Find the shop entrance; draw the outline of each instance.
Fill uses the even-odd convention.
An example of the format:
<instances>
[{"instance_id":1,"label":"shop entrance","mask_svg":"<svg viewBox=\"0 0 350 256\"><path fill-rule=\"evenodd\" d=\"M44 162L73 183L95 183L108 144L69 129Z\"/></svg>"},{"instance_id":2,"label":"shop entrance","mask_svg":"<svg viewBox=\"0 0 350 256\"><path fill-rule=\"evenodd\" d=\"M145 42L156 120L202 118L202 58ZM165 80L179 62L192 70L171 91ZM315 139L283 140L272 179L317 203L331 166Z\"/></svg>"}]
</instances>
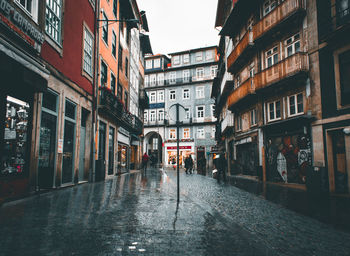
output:
<instances>
[{"instance_id":1,"label":"shop entrance","mask_svg":"<svg viewBox=\"0 0 350 256\"><path fill-rule=\"evenodd\" d=\"M346 158L345 141L345 137L343 132L342 129L341 130L337 130L330 133L332 142L333 158L333 165L334 175L335 189L336 193L349 193L349 180L348 182L349 171L346 165Z\"/></svg>"},{"instance_id":2,"label":"shop entrance","mask_svg":"<svg viewBox=\"0 0 350 256\"><path fill-rule=\"evenodd\" d=\"M128 151L128 146L123 144L119 142L118 143L118 167L117 165L118 171L119 173L126 172L128 171L127 164L128 159L127 155Z\"/></svg>"}]
</instances>

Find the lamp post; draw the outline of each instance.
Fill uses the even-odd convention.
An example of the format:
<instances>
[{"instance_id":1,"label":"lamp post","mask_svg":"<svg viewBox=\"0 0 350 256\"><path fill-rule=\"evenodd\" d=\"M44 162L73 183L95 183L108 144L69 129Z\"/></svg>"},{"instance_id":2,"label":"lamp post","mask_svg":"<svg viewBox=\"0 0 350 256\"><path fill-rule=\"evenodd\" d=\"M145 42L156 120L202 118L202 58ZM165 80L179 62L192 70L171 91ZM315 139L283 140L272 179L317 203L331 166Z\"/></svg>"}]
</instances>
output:
<instances>
[{"instance_id":1,"label":"lamp post","mask_svg":"<svg viewBox=\"0 0 350 256\"><path fill-rule=\"evenodd\" d=\"M169 111L170 113L170 109L174 106L176 107L176 126L177 130L176 134L177 142L177 203L179 203L180 199L180 185L179 168L179 128L182 123L180 120L180 115L179 111L181 106L183 110L186 111L184 107L181 104L177 103L170 106Z\"/></svg>"}]
</instances>

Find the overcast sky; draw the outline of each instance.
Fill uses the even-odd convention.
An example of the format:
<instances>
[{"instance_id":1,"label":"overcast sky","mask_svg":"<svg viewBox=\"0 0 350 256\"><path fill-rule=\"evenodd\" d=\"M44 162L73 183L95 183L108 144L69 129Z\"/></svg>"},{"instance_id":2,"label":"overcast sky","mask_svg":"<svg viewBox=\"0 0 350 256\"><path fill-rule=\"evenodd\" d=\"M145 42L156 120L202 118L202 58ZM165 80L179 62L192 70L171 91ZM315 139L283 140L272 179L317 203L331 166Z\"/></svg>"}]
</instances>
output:
<instances>
[{"instance_id":1,"label":"overcast sky","mask_svg":"<svg viewBox=\"0 0 350 256\"><path fill-rule=\"evenodd\" d=\"M154 54L166 54L179 51L208 46L217 45L219 41L218 32L214 27L216 14L217 0L137 0L140 11L142 10L146 11L149 28L149 33L152 49Z\"/></svg>"}]
</instances>

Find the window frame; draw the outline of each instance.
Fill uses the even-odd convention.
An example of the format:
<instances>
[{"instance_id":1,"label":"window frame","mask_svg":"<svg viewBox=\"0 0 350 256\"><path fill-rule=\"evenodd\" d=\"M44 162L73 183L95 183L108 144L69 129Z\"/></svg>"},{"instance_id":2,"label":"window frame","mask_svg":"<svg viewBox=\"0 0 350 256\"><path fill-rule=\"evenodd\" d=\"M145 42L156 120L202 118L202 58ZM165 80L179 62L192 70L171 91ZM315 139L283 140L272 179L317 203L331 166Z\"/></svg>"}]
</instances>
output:
<instances>
[{"instance_id":1,"label":"window frame","mask_svg":"<svg viewBox=\"0 0 350 256\"><path fill-rule=\"evenodd\" d=\"M102 32L101 34L102 40L108 47L108 19L107 15L104 10L100 11L102 12L103 19L101 29L102 27Z\"/></svg>"},{"instance_id":2,"label":"window frame","mask_svg":"<svg viewBox=\"0 0 350 256\"><path fill-rule=\"evenodd\" d=\"M175 101L176 99L176 90L170 90L169 93L169 100L171 101ZM173 99L172 97L173 95Z\"/></svg>"},{"instance_id":3,"label":"window frame","mask_svg":"<svg viewBox=\"0 0 350 256\"><path fill-rule=\"evenodd\" d=\"M170 72L169 75L169 83L171 84L175 84L176 82L176 72Z\"/></svg>"},{"instance_id":4,"label":"window frame","mask_svg":"<svg viewBox=\"0 0 350 256\"><path fill-rule=\"evenodd\" d=\"M190 55L188 54L184 54L183 57L183 63L186 64L190 63Z\"/></svg>"},{"instance_id":5,"label":"window frame","mask_svg":"<svg viewBox=\"0 0 350 256\"><path fill-rule=\"evenodd\" d=\"M59 17L55 14L58 12L56 12L51 8L53 7L48 7L47 2L45 4L45 32L53 42L57 43L60 46L62 46L62 19L63 19L62 15L63 9L62 11L63 4L62 0L52 0L52 3L56 3L56 7L58 7L60 8L59 12L60 16ZM47 17L47 13L51 13L58 21L58 25L57 27L52 25L52 22L49 22L49 18ZM57 38L48 31L49 26L50 27L57 31ZM50 25L52 26L47 25L48 22Z\"/></svg>"},{"instance_id":6,"label":"window frame","mask_svg":"<svg viewBox=\"0 0 350 256\"><path fill-rule=\"evenodd\" d=\"M205 98L205 94L204 87L203 85L199 86L196 86L196 99L200 99Z\"/></svg>"},{"instance_id":7,"label":"window frame","mask_svg":"<svg viewBox=\"0 0 350 256\"><path fill-rule=\"evenodd\" d=\"M289 95L287 98L287 105L288 117L291 117L300 115L304 114L304 98L303 93L296 93L298 94ZM295 113L293 114L291 114L291 98L294 97L294 101ZM301 95L302 103L302 110L303 111L299 112L299 107L298 96Z\"/></svg>"},{"instance_id":8,"label":"window frame","mask_svg":"<svg viewBox=\"0 0 350 256\"><path fill-rule=\"evenodd\" d=\"M151 104L156 103L157 103L157 92L156 91L153 91L149 92L149 100ZM154 100L151 99L154 98Z\"/></svg>"},{"instance_id":9,"label":"window frame","mask_svg":"<svg viewBox=\"0 0 350 256\"><path fill-rule=\"evenodd\" d=\"M267 69L273 66L279 62L279 47L280 46L276 45L275 46L266 51L265 52L265 61L266 69ZM270 66L268 61L271 57L271 64ZM277 54L277 61L276 61L274 56L276 56ZM276 52L275 50L276 48Z\"/></svg>"},{"instance_id":10,"label":"window frame","mask_svg":"<svg viewBox=\"0 0 350 256\"><path fill-rule=\"evenodd\" d=\"M205 131L204 127L197 127L197 133L196 133L197 135L197 139L205 139Z\"/></svg>"},{"instance_id":11,"label":"window frame","mask_svg":"<svg viewBox=\"0 0 350 256\"><path fill-rule=\"evenodd\" d=\"M149 122L151 123L155 123L157 119L157 111L155 110L150 110L149 113Z\"/></svg>"},{"instance_id":12,"label":"window frame","mask_svg":"<svg viewBox=\"0 0 350 256\"><path fill-rule=\"evenodd\" d=\"M169 131L169 139L177 139L176 129L174 128L170 128Z\"/></svg>"},{"instance_id":13,"label":"window frame","mask_svg":"<svg viewBox=\"0 0 350 256\"><path fill-rule=\"evenodd\" d=\"M164 121L165 113L164 109L158 109L157 112L157 121L160 122Z\"/></svg>"},{"instance_id":14,"label":"window frame","mask_svg":"<svg viewBox=\"0 0 350 256\"><path fill-rule=\"evenodd\" d=\"M160 68L161 66L160 58L156 58L158 59L154 59L153 62L153 67L156 68Z\"/></svg>"},{"instance_id":15,"label":"window frame","mask_svg":"<svg viewBox=\"0 0 350 256\"><path fill-rule=\"evenodd\" d=\"M185 100L189 100L190 98L190 89L188 88L183 88L182 91L182 99Z\"/></svg>"},{"instance_id":16,"label":"window frame","mask_svg":"<svg viewBox=\"0 0 350 256\"><path fill-rule=\"evenodd\" d=\"M250 110L250 126L252 127L257 126L257 112L255 107L254 109Z\"/></svg>"},{"instance_id":17,"label":"window frame","mask_svg":"<svg viewBox=\"0 0 350 256\"><path fill-rule=\"evenodd\" d=\"M159 86L165 85L164 84L164 73L160 73L158 74L157 75L157 82Z\"/></svg>"},{"instance_id":18,"label":"window frame","mask_svg":"<svg viewBox=\"0 0 350 256\"><path fill-rule=\"evenodd\" d=\"M94 78L93 77L94 67L94 50L93 52L94 44L94 36L90 29L84 23L83 28L83 45L82 49L83 53L82 60L82 71L83 75L85 75L90 79ZM91 69L89 73L89 71L85 69L85 63L87 63L88 64L85 57L88 56L85 54L88 54L87 50L85 49L86 41L86 35L89 35L90 38L88 39L91 39L91 57L90 55Z\"/></svg>"},{"instance_id":19,"label":"window frame","mask_svg":"<svg viewBox=\"0 0 350 256\"><path fill-rule=\"evenodd\" d=\"M188 70L183 70L183 82L190 82L190 70L186 69Z\"/></svg>"},{"instance_id":20,"label":"window frame","mask_svg":"<svg viewBox=\"0 0 350 256\"><path fill-rule=\"evenodd\" d=\"M283 109L282 102L279 98L279 100L272 101L267 103L267 112L268 122L277 121L277 120L281 120L282 116L282 111ZM274 116L274 118L271 118L270 104L273 104L274 108L273 110ZM280 115L281 116L277 117L277 112L276 103L279 102L280 110L279 108Z\"/></svg>"},{"instance_id":21,"label":"window frame","mask_svg":"<svg viewBox=\"0 0 350 256\"><path fill-rule=\"evenodd\" d=\"M288 38L284 41L285 51L285 57L287 58L299 52L301 52L301 41L300 34L299 32ZM296 51L295 44L299 43L299 50ZM289 56L288 54L288 50L291 46L292 52ZM291 40L291 42L287 42L290 40ZM299 37L296 39L294 38Z\"/></svg>"},{"instance_id":22,"label":"window frame","mask_svg":"<svg viewBox=\"0 0 350 256\"><path fill-rule=\"evenodd\" d=\"M173 63L171 63L175 66L180 65L181 59L180 60L180 55L175 55L175 57L174 55L172 59Z\"/></svg>"},{"instance_id":23,"label":"window frame","mask_svg":"<svg viewBox=\"0 0 350 256\"><path fill-rule=\"evenodd\" d=\"M195 55L196 62L200 62L203 61L203 53L201 50L200 52L196 52Z\"/></svg>"},{"instance_id":24,"label":"window frame","mask_svg":"<svg viewBox=\"0 0 350 256\"><path fill-rule=\"evenodd\" d=\"M157 91L157 102L159 103L163 103L165 100L164 94L165 94L164 90L159 90L161 91Z\"/></svg>"},{"instance_id":25,"label":"window frame","mask_svg":"<svg viewBox=\"0 0 350 256\"><path fill-rule=\"evenodd\" d=\"M198 105L200 106L196 106L196 118L199 119L204 119L205 117L205 105ZM203 108L204 109L200 111L199 108ZM199 115L199 113L201 113L202 111L202 116Z\"/></svg>"},{"instance_id":26,"label":"window frame","mask_svg":"<svg viewBox=\"0 0 350 256\"><path fill-rule=\"evenodd\" d=\"M263 17L267 16L270 13L275 9L276 9L277 5L278 5L277 0L266 0L263 4L262 8L263 10ZM266 12L267 7L268 9ZM274 6L273 4L274 2Z\"/></svg>"},{"instance_id":27,"label":"window frame","mask_svg":"<svg viewBox=\"0 0 350 256\"><path fill-rule=\"evenodd\" d=\"M196 68L196 78L199 79L203 79L204 77L205 72L204 67L198 67L200 68Z\"/></svg>"},{"instance_id":28,"label":"window frame","mask_svg":"<svg viewBox=\"0 0 350 256\"><path fill-rule=\"evenodd\" d=\"M190 128L183 128L183 139L190 139ZM186 135L188 136L185 136Z\"/></svg>"},{"instance_id":29,"label":"window frame","mask_svg":"<svg viewBox=\"0 0 350 256\"><path fill-rule=\"evenodd\" d=\"M145 69L152 69L152 63L153 65L152 60L152 59L148 60L145 60Z\"/></svg>"}]
</instances>

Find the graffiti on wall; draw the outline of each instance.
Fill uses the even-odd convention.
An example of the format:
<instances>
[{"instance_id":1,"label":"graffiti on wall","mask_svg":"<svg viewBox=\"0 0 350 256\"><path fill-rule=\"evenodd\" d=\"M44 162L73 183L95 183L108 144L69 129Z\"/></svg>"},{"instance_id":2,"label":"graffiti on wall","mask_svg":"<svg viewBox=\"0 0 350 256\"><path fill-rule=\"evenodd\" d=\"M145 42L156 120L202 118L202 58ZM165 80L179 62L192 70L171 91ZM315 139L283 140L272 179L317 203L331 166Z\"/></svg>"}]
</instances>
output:
<instances>
[{"instance_id":1,"label":"graffiti on wall","mask_svg":"<svg viewBox=\"0 0 350 256\"><path fill-rule=\"evenodd\" d=\"M296 135L280 137L273 137L268 140L269 144L267 148L267 156L268 178L271 181L281 181L291 183L299 183L304 184L306 181L306 172L307 168L311 165L311 144L310 140L308 136L304 134L300 134Z\"/></svg>"}]
</instances>

